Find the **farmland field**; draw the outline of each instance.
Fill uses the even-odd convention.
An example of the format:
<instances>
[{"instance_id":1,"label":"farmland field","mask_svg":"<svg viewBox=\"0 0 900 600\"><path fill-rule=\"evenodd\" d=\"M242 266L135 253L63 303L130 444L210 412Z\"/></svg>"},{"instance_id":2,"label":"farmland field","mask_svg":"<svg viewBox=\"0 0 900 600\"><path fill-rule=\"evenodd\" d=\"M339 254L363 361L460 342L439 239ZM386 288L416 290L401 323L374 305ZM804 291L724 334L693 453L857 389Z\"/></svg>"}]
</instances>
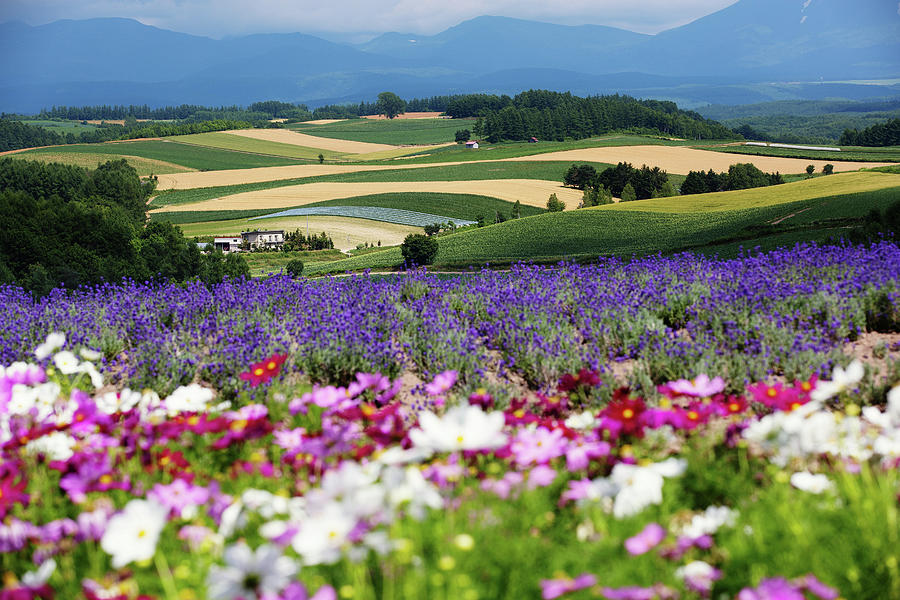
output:
<instances>
[{"instance_id":1,"label":"farmland field","mask_svg":"<svg viewBox=\"0 0 900 600\"><path fill-rule=\"evenodd\" d=\"M179 136L175 136L171 139L178 142L204 147L238 151L237 152L274 156L308 160L316 160L320 153L324 155L326 159L331 160L342 157L346 153L311 147L307 147L264 139L259 139L227 132L212 132Z\"/></svg>"},{"instance_id":2,"label":"farmland field","mask_svg":"<svg viewBox=\"0 0 900 600\"><path fill-rule=\"evenodd\" d=\"M771 147L730 145L719 147L711 147L710 150L735 154L810 159L833 162L844 161L900 162L900 147L842 147L842 152L805 150Z\"/></svg>"},{"instance_id":3,"label":"farmland field","mask_svg":"<svg viewBox=\"0 0 900 600\"><path fill-rule=\"evenodd\" d=\"M465 119L458 120L448 119L419 119L386 121L379 120L353 119L322 125L297 124L289 126L292 130L315 136L372 143L396 145L427 145L454 142L456 130L471 128L475 120Z\"/></svg>"},{"instance_id":4,"label":"farmland field","mask_svg":"<svg viewBox=\"0 0 900 600\"><path fill-rule=\"evenodd\" d=\"M141 176L148 176L152 174L180 173L194 171L195 169L172 163L148 158L133 156L112 154L69 152L63 147L56 152L49 148L27 153L15 153L8 156L15 159L35 160L48 163L54 162L94 169L99 165L110 160L125 159L137 172Z\"/></svg>"},{"instance_id":5,"label":"farmland field","mask_svg":"<svg viewBox=\"0 0 900 600\"><path fill-rule=\"evenodd\" d=\"M126 155L162 161L197 170L219 170L242 169L288 165L297 164L297 160L281 157L265 156L205 147L162 140L142 140L140 141L114 142L91 144L80 144L24 151L16 154L23 158L49 153L54 154L100 154L116 156Z\"/></svg>"},{"instance_id":6,"label":"farmland field","mask_svg":"<svg viewBox=\"0 0 900 600\"><path fill-rule=\"evenodd\" d=\"M29 125L42 127L58 133L78 133L81 131L95 129L97 125L91 124L84 124L80 121L39 120L33 119L27 119L20 121Z\"/></svg>"},{"instance_id":7,"label":"farmland field","mask_svg":"<svg viewBox=\"0 0 900 600\"><path fill-rule=\"evenodd\" d=\"M484 195L511 202L520 201L524 206L545 207L550 194L554 193L572 209L582 200L582 191L563 187L561 182L542 180L518 179L500 179L495 180L459 181L408 181L349 183L323 182L280 187L259 191L246 192L193 203L172 205L158 210L175 211L241 210L269 208L282 209L327 200L371 194L399 192L423 192Z\"/></svg>"},{"instance_id":8,"label":"farmland field","mask_svg":"<svg viewBox=\"0 0 900 600\"><path fill-rule=\"evenodd\" d=\"M408 234L422 232L422 228L357 218L328 216L287 217L259 220L242 219L183 224L179 225L186 237L206 237L220 235L232 235L244 231L259 229L278 229L288 231L299 229L305 232L308 222L310 234L325 233L333 239L335 248L345 251L355 248L361 244L367 243L375 245L380 241L383 246L399 245Z\"/></svg>"},{"instance_id":9,"label":"farmland field","mask_svg":"<svg viewBox=\"0 0 900 600\"><path fill-rule=\"evenodd\" d=\"M687 250L723 251L737 247L725 245L737 241L750 248L766 236L781 236L784 229L792 229L797 241L822 240L833 234L834 223L826 215L833 210L837 219L860 219L873 208L882 209L900 197L900 177L863 173L832 176L832 183L822 179L779 186L775 190L788 190L772 194L772 188L640 201L531 217L441 237L436 265L462 265L485 262L506 264L526 259L554 262L568 257L583 259L604 255L624 256ZM317 265L309 273L394 267L402 262L398 250L388 251ZM816 184L813 190L805 189L808 184ZM778 228L767 226L779 220ZM785 244L793 238L782 238ZM867 188L871 191L853 191ZM846 178L842 185L839 178Z\"/></svg>"}]
</instances>

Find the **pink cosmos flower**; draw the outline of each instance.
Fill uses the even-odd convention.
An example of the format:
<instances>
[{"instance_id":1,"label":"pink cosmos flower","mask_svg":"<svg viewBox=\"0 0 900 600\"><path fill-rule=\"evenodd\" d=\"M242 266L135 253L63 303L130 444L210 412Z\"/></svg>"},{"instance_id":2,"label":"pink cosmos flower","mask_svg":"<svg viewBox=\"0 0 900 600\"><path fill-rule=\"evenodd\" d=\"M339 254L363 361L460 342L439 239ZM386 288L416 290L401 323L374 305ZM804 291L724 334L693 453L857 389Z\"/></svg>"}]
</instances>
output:
<instances>
[{"instance_id":1,"label":"pink cosmos flower","mask_svg":"<svg viewBox=\"0 0 900 600\"><path fill-rule=\"evenodd\" d=\"M156 484L147 496L156 500L163 506L175 514L182 515L198 506L206 503L210 497L210 492L205 488L193 485L182 479L176 479L170 485Z\"/></svg>"},{"instance_id":2,"label":"pink cosmos flower","mask_svg":"<svg viewBox=\"0 0 900 600\"><path fill-rule=\"evenodd\" d=\"M550 430L542 426L532 431L525 429L520 430L511 445L511 450L518 465L544 464L566 452L567 442L563 436L563 431L559 429Z\"/></svg>"},{"instance_id":3,"label":"pink cosmos flower","mask_svg":"<svg viewBox=\"0 0 900 600\"><path fill-rule=\"evenodd\" d=\"M685 396L696 397L710 397L723 391L725 387L725 382L722 378L718 376L711 380L707 374L701 374L692 380L683 379L668 383L660 388L660 392L671 397Z\"/></svg>"},{"instance_id":4,"label":"pink cosmos flower","mask_svg":"<svg viewBox=\"0 0 900 600\"><path fill-rule=\"evenodd\" d=\"M567 469L570 471L576 471L586 469L589 465L590 461L593 460L607 457L610 453L611 447L609 443L604 441L596 441L581 438L568 444L565 454L566 456Z\"/></svg>"},{"instance_id":5,"label":"pink cosmos flower","mask_svg":"<svg viewBox=\"0 0 900 600\"><path fill-rule=\"evenodd\" d=\"M651 587L644 587L632 586L617 588L604 587L602 590L602 596L608 600L673 600L679 596L676 591L662 584L657 584Z\"/></svg>"},{"instance_id":6,"label":"pink cosmos flower","mask_svg":"<svg viewBox=\"0 0 900 600\"><path fill-rule=\"evenodd\" d=\"M656 523L649 523L641 532L625 541L624 545L626 549L630 554L635 556L645 554L662 542L666 535L666 530L660 525Z\"/></svg>"},{"instance_id":7,"label":"pink cosmos flower","mask_svg":"<svg viewBox=\"0 0 900 600\"><path fill-rule=\"evenodd\" d=\"M459 374L453 370L449 370L436 375L432 382L426 384L425 389L426 393L431 396L439 396L451 389L456 382Z\"/></svg>"},{"instance_id":8,"label":"pink cosmos flower","mask_svg":"<svg viewBox=\"0 0 900 600\"><path fill-rule=\"evenodd\" d=\"M591 574L586 573L580 575L574 579L565 578L559 579L541 580L542 596L543 600L551 600L566 594L593 586L597 583L597 577Z\"/></svg>"},{"instance_id":9,"label":"pink cosmos flower","mask_svg":"<svg viewBox=\"0 0 900 600\"><path fill-rule=\"evenodd\" d=\"M527 486L529 490L532 490L541 487L549 486L557 477L557 471L551 467L544 465L538 465L529 472Z\"/></svg>"}]
</instances>

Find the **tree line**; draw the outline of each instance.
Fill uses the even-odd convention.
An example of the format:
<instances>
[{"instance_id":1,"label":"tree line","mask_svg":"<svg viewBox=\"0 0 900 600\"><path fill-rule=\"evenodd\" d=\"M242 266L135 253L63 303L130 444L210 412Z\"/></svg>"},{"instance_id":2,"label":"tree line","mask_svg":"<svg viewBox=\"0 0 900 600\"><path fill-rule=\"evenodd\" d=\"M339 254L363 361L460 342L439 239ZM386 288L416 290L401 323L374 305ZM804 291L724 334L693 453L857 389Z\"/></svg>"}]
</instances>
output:
<instances>
[{"instance_id":1,"label":"tree line","mask_svg":"<svg viewBox=\"0 0 900 600\"><path fill-rule=\"evenodd\" d=\"M109 141L171 136L250 128L255 124L245 121L223 120L183 123L150 122L126 121L126 125L104 125L78 132L58 133L43 127L15 121L0 119L0 151L4 151L43 146L85 143L96 143Z\"/></svg>"},{"instance_id":2,"label":"tree line","mask_svg":"<svg viewBox=\"0 0 900 600\"><path fill-rule=\"evenodd\" d=\"M657 167L649 167L645 165L638 169L626 162L621 162L614 166L599 172L591 165L572 165L566 173L563 180L564 185L584 190L583 206L593 206L612 202L612 196L618 197L624 201L673 196L677 193L668 178L667 172Z\"/></svg>"},{"instance_id":3,"label":"tree line","mask_svg":"<svg viewBox=\"0 0 900 600\"><path fill-rule=\"evenodd\" d=\"M477 117L472 134L493 143L504 141L521 141L534 137L547 140L581 139L620 130L629 130L694 139L737 139L737 135L719 123L705 119L696 112L679 110L675 103L655 100L642 100L620 95L581 98L571 94L542 90L531 90L512 97L480 94L459 97L451 101L446 111L453 118Z\"/></svg>"},{"instance_id":4,"label":"tree line","mask_svg":"<svg viewBox=\"0 0 900 600\"><path fill-rule=\"evenodd\" d=\"M900 119L892 119L885 123L873 125L861 131L854 129L849 129L845 130L840 139L839 144L849 146L860 146L873 147L896 146L900 145Z\"/></svg>"},{"instance_id":5,"label":"tree line","mask_svg":"<svg viewBox=\"0 0 900 600\"><path fill-rule=\"evenodd\" d=\"M249 275L249 267L241 255L216 253L203 255L195 242L185 238L178 227L167 222L153 222L146 226L145 205L156 184L152 181L142 182L133 168L124 160L110 161L93 170L59 164L50 164L6 158L0 160L0 220L4 225L0 230L0 284L16 284L40 296L59 286L70 288L126 278L141 280L155 279L181 281L197 278L207 283L216 283L224 278Z\"/></svg>"},{"instance_id":6,"label":"tree line","mask_svg":"<svg viewBox=\"0 0 900 600\"><path fill-rule=\"evenodd\" d=\"M287 103L275 100L255 102L247 107L234 105L230 106L212 107L186 104L156 108L152 108L148 105L99 105L75 107L61 106L54 106L48 109L43 109L33 118L42 119L85 120L120 120L129 119L195 121L225 119L233 119L253 121L258 119L293 118L302 120L312 117L307 105ZM3 115L3 118L8 118L22 115Z\"/></svg>"},{"instance_id":7,"label":"tree line","mask_svg":"<svg viewBox=\"0 0 900 600\"><path fill-rule=\"evenodd\" d=\"M708 172L698 171L690 171L680 189L681 194L685 195L745 189L782 184L784 180L780 173L765 173L751 163L741 163L730 166L727 173L716 173L711 168Z\"/></svg>"}]
</instances>

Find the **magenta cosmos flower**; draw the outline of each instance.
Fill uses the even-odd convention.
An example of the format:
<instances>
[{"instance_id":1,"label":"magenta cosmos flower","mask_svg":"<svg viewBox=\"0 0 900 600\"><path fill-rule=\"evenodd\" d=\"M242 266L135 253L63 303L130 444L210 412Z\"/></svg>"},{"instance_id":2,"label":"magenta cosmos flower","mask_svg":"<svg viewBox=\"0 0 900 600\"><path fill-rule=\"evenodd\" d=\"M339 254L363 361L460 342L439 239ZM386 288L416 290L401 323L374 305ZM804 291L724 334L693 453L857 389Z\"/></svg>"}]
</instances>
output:
<instances>
[{"instance_id":1,"label":"magenta cosmos flower","mask_svg":"<svg viewBox=\"0 0 900 600\"><path fill-rule=\"evenodd\" d=\"M707 374L701 374L692 380L682 379L669 383L660 388L660 392L673 397L681 396L698 397L709 397L722 392L725 388L725 381L720 377L716 377L711 380Z\"/></svg>"},{"instance_id":2,"label":"magenta cosmos flower","mask_svg":"<svg viewBox=\"0 0 900 600\"><path fill-rule=\"evenodd\" d=\"M546 580L541 580L542 596L543 600L551 600L559 597L565 594L590 587L596 584L597 580L595 576L591 574L586 573L580 575L574 579L565 578Z\"/></svg>"},{"instance_id":3,"label":"magenta cosmos flower","mask_svg":"<svg viewBox=\"0 0 900 600\"><path fill-rule=\"evenodd\" d=\"M635 556L645 554L662 542L666 535L666 530L660 525L656 523L650 523L639 533L625 541L624 545L626 549L630 554Z\"/></svg>"}]
</instances>

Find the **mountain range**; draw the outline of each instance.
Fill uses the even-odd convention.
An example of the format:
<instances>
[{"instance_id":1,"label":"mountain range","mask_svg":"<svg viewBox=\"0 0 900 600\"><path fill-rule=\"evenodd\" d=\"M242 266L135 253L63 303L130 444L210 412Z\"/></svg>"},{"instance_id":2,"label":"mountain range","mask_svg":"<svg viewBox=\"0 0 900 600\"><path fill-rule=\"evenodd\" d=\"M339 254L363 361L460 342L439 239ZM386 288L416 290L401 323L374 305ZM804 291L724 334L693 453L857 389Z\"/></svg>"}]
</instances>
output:
<instances>
[{"instance_id":1,"label":"mountain range","mask_svg":"<svg viewBox=\"0 0 900 600\"><path fill-rule=\"evenodd\" d=\"M34 27L16 21L0 24L0 111L33 112L52 105L113 104L244 104L265 99L304 102L313 107L324 103L370 101L381 91L390 90L406 98L457 93L511 93L534 88L568 91L581 95L615 93L675 100L686 105L739 104L772 100L841 98L864 99L899 95L900 85L866 85L859 80L900 78L900 14L894 0L740 0L735 4L683 26L651 36L599 25L564 26L496 16L477 17L432 36L389 32L363 44L339 44L306 34L260 34L220 40L169 31L118 18L61 21Z\"/></svg>"}]
</instances>

